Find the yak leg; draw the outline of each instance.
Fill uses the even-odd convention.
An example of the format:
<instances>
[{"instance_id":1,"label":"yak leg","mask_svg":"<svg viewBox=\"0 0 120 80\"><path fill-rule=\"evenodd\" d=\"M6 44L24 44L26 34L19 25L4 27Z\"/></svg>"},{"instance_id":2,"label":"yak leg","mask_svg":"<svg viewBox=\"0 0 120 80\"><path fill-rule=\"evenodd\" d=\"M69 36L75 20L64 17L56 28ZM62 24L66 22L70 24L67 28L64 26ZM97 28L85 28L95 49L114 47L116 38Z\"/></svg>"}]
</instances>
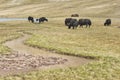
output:
<instances>
[{"instance_id":1,"label":"yak leg","mask_svg":"<svg viewBox=\"0 0 120 80\"><path fill-rule=\"evenodd\" d=\"M106 23L104 23L104 26L106 26Z\"/></svg>"},{"instance_id":2,"label":"yak leg","mask_svg":"<svg viewBox=\"0 0 120 80\"><path fill-rule=\"evenodd\" d=\"M90 29L90 24L89 27Z\"/></svg>"},{"instance_id":3,"label":"yak leg","mask_svg":"<svg viewBox=\"0 0 120 80\"><path fill-rule=\"evenodd\" d=\"M76 29L77 29L77 26L73 27Z\"/></svg>"},{"instance_id":4,"label":"yak leg","mask_svg":"<svg viewBox=\"0 0 120 80\"><path fill-rule=\"evenodd\" d=\"M88 25L86 23L86 29Z\"/></svg>"},{"instance_id":5,"label":"yak leg","mask_svg":"<svg viewBox=\"0 0 120 80\"><path fill-rule=\"evenodd\" d=\"M72 26L74 30L74 28L76 26Z\"/></svg>"},{"instance_id":6,"label":"yak leg","mask_svg":"<svg viewBox=\"0 0 120 80\"><path fill-rule=\"evenodd\" d=\"M83 28L83 25L81 25L79 26Z\"/></svg>"},{"instance_id":7,"label":"yak leg","mask_svg":"<svg viewBox=\"0 0 120 80\"><path fill-rule=\"evenodd\" d=\"M32 20L32 23L34 23L34 20Z\"/></svg>"},{"instance_id":8,"label":"yak leg","mask_svg":"<svg viewBox=\"0 0 120 80\"><path fill-rule=\"evenodd\" d=\"M68 29L72 28L70 27L72 26L68 26Z\"/></svg>"}]
</instances>

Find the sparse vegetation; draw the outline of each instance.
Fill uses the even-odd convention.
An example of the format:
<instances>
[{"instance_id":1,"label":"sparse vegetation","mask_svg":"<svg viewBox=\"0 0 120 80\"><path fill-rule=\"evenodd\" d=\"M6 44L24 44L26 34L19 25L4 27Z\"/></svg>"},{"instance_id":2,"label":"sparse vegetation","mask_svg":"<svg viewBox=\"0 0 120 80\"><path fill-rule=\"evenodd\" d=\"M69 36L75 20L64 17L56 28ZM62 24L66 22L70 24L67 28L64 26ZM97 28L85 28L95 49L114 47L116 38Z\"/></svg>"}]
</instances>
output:
<instances>
[{"instance_id":1,"label":"sparse vegetation","mask_svg":"<svg viewBox=\"0 0 120 80\"><path fill-rule=\"evenodd\" d=\"M21 21L19 22L13 23L15 22L10 22L6 23L6 27L4 27L5 31L7 28L9 31L13 31L16 34L20 34L17 32L22 31L25 33L28 33L34 35L25 43L27 44L34 47L42 48L48 50L53 50L60 53L66 53L74 56L75 55L84 57L87 56L95 57L97 60L99 57L99 61L90 63L90 64L85 65L72 68L65 69L45 70L32 72L25 75L20 74L20 75L11 76L5 77L1 77L1 79L11 80L15 80L19 79L24 80L22 79L28 80L26 79L33 80L42 79L61 80L70 80L74 79L79 80L83 80L87 79L94 80L99 80L104 79L102 80L112 79L119 80L120 67L119 52L119 48L120 48L118 44L119 44L119 37L118 32L119 34L119 29L114 27L108 27L106 28L102 26L92 26L92 28L79 28L75 30L69 30L62 24L62 20L60 21L56 21L58 22L51 21L47 23L41 24L34 24L26 22L20 25ZM7 26L10 24L15 25L13 26Z\"/></svg>"},{"instance_id":2,"label":"sparse vegetation","mask_svg":"<svg viewBox=\"0 0 120 80\"><path fill-rule=\"evenodd\" d=\"M32 16L36 17L40 16L39 17L43 16L50 17L67 17L71 15L72 14L76 13L80 15L80 17L97 17L101 18L103 17L108 18L112 17L115 18L119 18L120 14L119 7L119 0L109 1L111 0L103 0L99 1L93 0L76 0L72 1L74 0L64 1L63 0L61 1L59 0L59 2L47 0L23 0L25 1L21 0L17 2L21 3L18 5L14 4L12 5L8 5L7 3L12 4L11 2L14 0L6 0L6 3L2 4L0 7L1 8L0 15L0 16L5 17L26 17L31 15Z\"/></svg>"},{"instance_id":3,"label":"sparse vegetation","mask_svg":"<svg viewBox=\"0 0 120 80\"><path fill-rule=\"evenodd\" d=\"M63 2L58 2L60 3L54 2L49 2L41 4L41 2L37 2L33 4L32 5L30 1L28 5L22 4L21 5L8 8L4 6L2 5L0 6L1 8L5 8L7 10L1 10L0 13L1 16L14 17L25 17L29 15L31 15L35 17L41 16L45 16L49 18L49 22L42 24L34 24L23 21L8 22L4 23L6 22L0 24L0 53L4 53L8 51L10 51L11 50L2 45L3 42L22 36L22 34L18 32L20 32L21 31L25 33L29 33L33 36L24 43L27 44L27 45L40 48L41 49L45 49L50 51L54 51L60 54L66 54L75 56L86 57L91 57L99 60L82 66L74 67L70 67L66 69L61 69L43 70L32 72L26 74L22 74L10 76L1 77L0 80L120 80L120 34L120 29L116 27L119 26L119 4L119 0L110 1L108 0L103 0L99 1L93 0L73 0L75 1ZM79 28L75 30L68 30L66 26L65 28L64 21L65 17L66 17L70 16L73 12L81 14L80 15L80 17L86 17L91 19L93 23L93 24L91 28ZM104 27L103 24L105 20L108 17L112 19L112 26L108 27ZM2 14L7 11L9 8L9 13ZM87 3L85 2L88 1Z\"/></svg>"}]
</instances>

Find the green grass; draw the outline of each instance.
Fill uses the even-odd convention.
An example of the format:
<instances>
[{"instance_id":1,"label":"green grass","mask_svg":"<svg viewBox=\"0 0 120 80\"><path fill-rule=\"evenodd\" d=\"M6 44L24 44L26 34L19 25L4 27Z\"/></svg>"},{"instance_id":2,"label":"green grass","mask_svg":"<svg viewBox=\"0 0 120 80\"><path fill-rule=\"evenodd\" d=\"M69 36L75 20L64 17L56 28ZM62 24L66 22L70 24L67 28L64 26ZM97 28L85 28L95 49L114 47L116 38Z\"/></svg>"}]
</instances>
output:
<instances>
[{"instance_id":1,"label":"green grass","mask_svg":"<svg viewBox=\"0 0 120 80\"><path fill-rule=\"evenodd\" d=\"M6 30L0 29L0 54L9 52L10 50L10 49L2 45L4 42L14 39L19 37L20 35L14 32L10 32L10 30L4 29Z\"/></svg>"},{"instance_id":2,"label":"green grass","mask_svg":"<svg viewBox=\"0 0 120 80\"><path fill-rule=\"evenodd\" d=\"M60 54L64 54L76 56L94 58L99 60L82 66L75 67L63 69L42 70L38 71L31 72L26 74L22 74L10 76L0 77L0 80L120 80L120 34L120 29L116 27L119 26L119 19L120 15L119 6L120 1L118 0L98 0L100 1L92 0L77 0L66 2L49 2L41 0L37 0L33 2L33 0L25 0L24 4L16 5L6 5L6 4L5 0L0 0L5 2L3 3L5 4L1 4L0 9L3 12L0 12L0 16L7 17L26 17L30 15L36 17L46 16L49 20L49 22L41 24L33 24L23 21L19 21L3 23L0 24L0 54L3 54L11 50L3 45L2 46L3 42L22 36L22 34L18 32L22 31L23 33L28 33L32 35L32 37L25 42L25 44L45 50L52 51L56 52ZM64 19L74 13L77 13L81 16L78 18L89 18L92 20L93 24L91 28L79 28L75 30L70 29L72 30L66 29L68 28L64 26ZM111 18L112 20L112 26L108 27L104 27L103 24L106 18Z\"/></svg>"},{"instance_id":3,"label":"green grass","mask_svg":"<svg viewBox=\"0 0 120 80\"><path fill-rule=\"evenodd\" d=\"M30 27L25 27L26 24L22 24L21 26L21 22L19 23L18 24L19 21L15 23L13 22L1 23L0 26L0 54L4 54L11 51L9 48L2 45L4 42L12 40L22 36L22 34L18 32L20 32L26 30L33 30L33 27L28 26ZM35 24L31 25L32 26ZM20 25L18 26L15 25ZM23 26L23 27L22 28L22 26ZM37 27L36 26L36 28L37 28Z\"/></svg>"},{"instance_id":4,"label":"green grass","mask_svg":"<svg viewBox=\"0 0 120 80\"><path fill-rule=\"evenodd\" d=\"M97 80L118 80L120 79L119 75L120 71L120 45L119 47L120 41L119 43L120 37L119 35L120 29L113 26L117 24L114 24L114 25L110 27L105 27L103 26L99 23L94 24L91 28L79 28L75 30L70 30L65 26L64 25L63 20L65 19L58 19L56 22L55 20L51 18L51 21L41 24L33 24L26 22L22 21L14 22L10 22L4 23L0 25L1 34L0 35L1 39L3 39L3 42L12 38L15 38L16 35L22 35L18 32L23 31L21 32L32 34L33 36L25 42L26 44L31 46L40 48L44 50L45 49L50 51L54 51L59 53L60 54L67 54L75 56L88 57L92 57L100 60L96 61L98 62L93 62L85 65L71 68L61 69L43 70L31 72L26 74L22 74L10 76L1 77L0 79L3 80L50 80ZM98 20L96 17L96 21ZM1 47L0 50L2 50ZM3 32L3 37L2 35ZM9 36L11 35L12 37ZM5 36L5 40L4 38Z\"/></svg>"},{"instance_id":5,"label":"green grass","mask_svg":"<svg viewBox=\"0 0 120 80\"><path fill-rule=\"evenodd\" d=\"M10 50L9 48L2 45L4 42L9 41L16 38L20 37L20 35L16 33L11 33L4 31L7 33L2 33L0 36L0 54L6 53L11 51ZM1 33L1 32L0 31L0 33Z\"/></svg>"},{"instance_id":6,"label":"green grass","mask_svg":"<svg viewBox=\"0 0 120 80\"><path fill-rule=\"evenodd\" d=\"M103 26L98 27L94 26L91 28L79 28L75 30L68 30L67 27L62 27L65 25L60 25L56 23L56 25L54 22L54 26L48 23L46 23L50 25L45 27L43 30L42 27L40 32L34 33L33 37L29 39L26 43L32 46L35 46L39 48L46 48L48 50L52 51L52 50L57 52L60 53L67 54L71 54L79 56L93 56L98 57L102 55L102 56L108 54L114 53L115 54L119 54L120 50L120 45L119 47L120 41L119 43L120 38L119 33L119 29L117 28L109 27L107 28ZM60 26L57 26L58 25ZM56 26L58 27L55 27Z\"/></svg>"}]
</instances>

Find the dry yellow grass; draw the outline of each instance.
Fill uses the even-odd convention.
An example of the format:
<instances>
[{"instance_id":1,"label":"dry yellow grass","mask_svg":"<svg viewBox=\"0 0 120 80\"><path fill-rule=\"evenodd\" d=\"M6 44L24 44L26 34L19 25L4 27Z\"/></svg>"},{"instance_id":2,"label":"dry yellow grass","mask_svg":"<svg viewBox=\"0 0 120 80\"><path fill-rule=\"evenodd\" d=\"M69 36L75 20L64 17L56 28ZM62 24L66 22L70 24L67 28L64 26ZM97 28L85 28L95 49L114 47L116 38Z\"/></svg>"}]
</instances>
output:
<instances>
[{"instance_id":1,"label":"dry yellow grass","mask_svg":"<svg viewBox=\"0 0 120 80\"><path fill-rule=\"evenodd\" d=\"M36 17L44 16L49 17L67 17L71 15L73 13L77 13L81 16L79 17L94 17L92 18L96 17L100 18L102 17L111 18L111 17L115 18L119 18L120 14L119 7L120 9L119 2L120 4L119 0L102 0L98 1L94 0L77 0L71 1L73 0L65 1L61 1L57 2L53 1L49 1L45 0L46 1L41 0L37 0L31 1L33 0L15 1L17 2L13 4L12 1L14 0L8 0L8 1L6 0L6 3L1 4L0 8L1 8L0 12L0 16L3 17L26 17L30 15ZM10 4L12 5L9 5Z\"/></svg>"},{"instance_id":2,"label":"dry yellow grass","mask_svg":"<svg viewBox=\"0 0 120 80\"><path fill-rule=\"evenodd\" d=\"M37 71L26 74L23 74L11 76L1 77L0 79L3 80L19 80L17 79L24 80L40 80L38 79L45 80L75 80L101 80L119 80L120 78L119 74L120 72L120 60L119 56L120 48L119 44L120 44L119 39L120 41L120 37L119 35L120 29L115 27L105 27L99 23L96 22L96 24L90 28L79 28L75 30L68 30L66 26L64 26L63 22L64 18L55 19L53 18L49 18L51 19L48 23L38 24L34 24L23 21L7 22L5 24L5 22L0 25L0 33L2 32L3 31L5 35L9 34L7 37L6 35L6 39L7 39L11 38L8 36L11 35L14 39L15 35L14 34L18 35L18 31L21 31L33 34L33 38L32 36L26 43L29 45L37 47L46 49L47 50L53 50L57 52L62 53L73 55L82 56L82 57L89 56L94 57L98 59L99 57L99 61L88 64L85 65L72 68L49 70ZM1 35L3 34L0 34L1 38L1 39L5 37ZM93 20L98 20L94 18ZM101 23L102 21L104 19L101 19Z\"/></svg>"},{"instance_id":3,"label":"dry yellow grass","mask_svg":"<svg viewBox=\"0 0 120 80\"><path fill-rule=\"evenodd\" d=\"M22 21L15 22L1 23L0 26L1 34L2 31L6 31L5 35L9 34L13 36L14 39L15 35L13 34L20 35L17 31L22 31L33 34L33 37L26 42L29 45L41 48L44 48L48 50L53 50L57 52L70 54L72 55L83 56L83 57L87 56L91 56L96 58L100 57L98 62L94 62L83 66L79 66L74 68L62 69L53 70L41 71L33 72L23 75L17 75L5 77L1 77L0 80L40 80L92 80L119 80L120 78L120 45L119 47L120 41L120 29L116 27L120 25L120 13L119 9L120 7L119 5L120 1L118 0L72 0L65 2L50 2L48 1L44 2L40 2L37 0L29 0L29 2L26 1L28 0L23 0L26 2L19 4L9 5L7 1L0 5L0 16L3 17L27 17L30 15L34 17L39 17L44 16L48 17L49 21L48 23L41 24L39 25L35 24L31 24L27 22ZM92 20L93 24L91 28L89 29L83 28L79 28L76 30L68 30L64 25L64 19L69 16L73 13L77 13L81 16L78 18L89 18ZM110 27L104 27L103 25L104 21L107 17L112 19L112 26ZM3 38L5 37L0 34L1 39L5 39ZM10 39L9 35L5 38ZM13 32L12 33L7 32L9 31ZM15 34L14 32L11 31L15 31ZM7 50L2 51L3 52Z\"/></svg>"}]
</instances>

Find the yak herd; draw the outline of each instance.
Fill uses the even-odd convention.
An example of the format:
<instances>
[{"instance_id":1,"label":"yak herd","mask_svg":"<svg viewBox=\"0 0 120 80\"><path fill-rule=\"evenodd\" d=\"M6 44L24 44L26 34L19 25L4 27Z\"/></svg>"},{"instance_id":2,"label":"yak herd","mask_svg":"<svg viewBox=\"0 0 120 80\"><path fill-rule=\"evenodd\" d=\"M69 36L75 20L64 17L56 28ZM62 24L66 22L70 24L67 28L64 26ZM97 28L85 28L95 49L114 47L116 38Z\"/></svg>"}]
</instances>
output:
<instances>
[{"instance_id":1,"label":"yak herd","mask_svg":"<svg viewBox=\"0 0 120 80\"><path fill-rule=\"evenodd\" d=\"M79 26L83 28L83 26L86 26L86 28L89 27L89 29L92 24L91 20L89 19L79 19L79 20L72 18L66 18L65 21L65 25L69 28L67 29L72 29L70 28L74 29L78 27ZM35 20L39 22L37 23L45 22L43 21L47 21L49 20L45 17L43 17L36 19L32 18L34 17L29 16L28 19L29 22L35 23ZM110 26L111 24L111 19L106 19L104 23L104 26ZM75 14L74 16L79 16ZM72 14L72 16L73 16L73 15Z\"/></svg>"},{"instance_id":2,"label":"yak herd","mask_svg":"<svg viewBox=\"0 0 120 80\"><path fill-rule=\"evenodd\" d=\"M82 28L84 26L85 24L87 28L89 25L89 28L92 24L90 19L79 19L79 21L77 21L77 19L70 18L66 18L65 21L65 25L68 26L68 29L71 29L72 26L73 29L78 27L79 24Z\"/></svg>"},{"instance_id":3,"label":"yak herd","mask_svg":"<svg viewBox=\"0 0 120 80\"><path fill-rule=\"evenodd\" d=\"M45 22L43 21L47 21L49 20L45 17L43 17L36 19L37 22L38 20L38 23ZM33 17L29 16L28 19L29 22L35 23L35 20Z\"/></svg>"},{"instance_id":4,"label":"yak herd","mask_svg":"<svg viewBox=\"0 0 120 80\"><path fill-rule=\"evenodd\" d=\"M68 29L72 29L70 28L74 29L78 27L79 26L83 28L83 26L86 26L86 28L89 27L89 29L92 24L91 20L89 19L79 19L79 20L71 18L66 18L65 21L65 25L68 26ZM104 21L104 26L110 26L111 24L111 19L106 19L105 23Z\"/></svg>"}]
</instances>

